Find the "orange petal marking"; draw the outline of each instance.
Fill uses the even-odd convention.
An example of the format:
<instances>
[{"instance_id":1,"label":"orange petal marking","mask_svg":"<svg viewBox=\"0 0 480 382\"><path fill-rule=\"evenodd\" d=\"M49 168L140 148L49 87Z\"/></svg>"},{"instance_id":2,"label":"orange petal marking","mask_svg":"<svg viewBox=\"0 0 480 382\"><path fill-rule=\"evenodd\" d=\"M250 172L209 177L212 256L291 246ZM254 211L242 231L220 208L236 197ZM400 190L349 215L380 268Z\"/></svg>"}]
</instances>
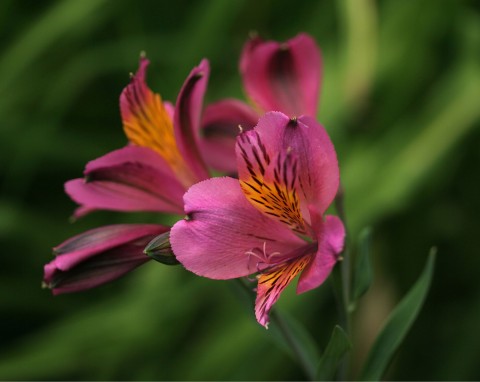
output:
<instances>
[{"instance_id":1,"label":"orange petal marking","mask_svg":"<svg viewBox=\"0 0 480 382\"><path fill-rule=\"evenodd\" d=\"M300 272L306 267L311 260L312 256L310 255L306 255L274 267L270 270L257 276L258 281L257 292L257 296L255 306L256 317L259 323L265 326L268 326L268 314L272 306L278 299L280 294L293 279Z\"/></svg>"},{"instance_id":2,"label":"orange petal marking","mask_svg":"<svg viewBox=\"0 0 480 382\"><path fill-rule=\"evenodd\" d=\"M124 95L128 104L128 110L122 110L123 124L123 128L126 135L131 143L136 145L150 148L157 152L169 165L185 186L189 186L194 182L194 178L182 157L175 141L173 122L165 107L159 94L153 93L140 78L133 77L131 84L124 90Z\"/></svg>"},{"instance_id":3,"label":"orange petal marking","mask_svg":"<svg viewBox=\"0 0 480 382\"><path fill-rule=\"evenodd\" d=\"M283 223L288 225L292 230L300 234L305 234L306 230L305 223L301 213L299 200L296 189L297 178L296 174L297 163L289 151L276 157L275 163L272 162L263 145L258 136L257 138L257 145L251 145L253 155L249 158L243 145L239 145L242 157L245 162L249 174L248 178L240 180L241 187L245 195L252 205L262 212Z\"/></svg>"}]
</instances>

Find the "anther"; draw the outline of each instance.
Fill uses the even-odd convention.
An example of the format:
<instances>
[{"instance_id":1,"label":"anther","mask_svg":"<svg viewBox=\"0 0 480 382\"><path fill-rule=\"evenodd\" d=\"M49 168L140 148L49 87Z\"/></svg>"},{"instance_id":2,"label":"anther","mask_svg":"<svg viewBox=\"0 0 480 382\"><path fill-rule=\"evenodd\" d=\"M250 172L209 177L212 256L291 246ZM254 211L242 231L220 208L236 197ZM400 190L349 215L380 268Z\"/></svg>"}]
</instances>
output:
<instances>
[{"instance_id":1,"label":"anther","mask_svg":"<svg viewBox=\"0 0 480 382\"><path fill-rule=\"evenodd\" d=\"M293 117L291 117L289 121L287 126L293 128L297 127L298 123L297 117L295 116Z\"/></svg>"}]
</instances>

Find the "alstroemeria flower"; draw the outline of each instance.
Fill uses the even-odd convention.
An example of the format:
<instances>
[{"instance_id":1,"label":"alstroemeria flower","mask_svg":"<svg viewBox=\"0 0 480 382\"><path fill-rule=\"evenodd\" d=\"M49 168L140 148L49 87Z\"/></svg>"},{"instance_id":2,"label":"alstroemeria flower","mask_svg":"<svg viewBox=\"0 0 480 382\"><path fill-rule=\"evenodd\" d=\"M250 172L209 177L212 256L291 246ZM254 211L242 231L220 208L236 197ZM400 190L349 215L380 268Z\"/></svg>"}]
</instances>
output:
<instances>
[{"instance_id":1,"label":"alstroemeria flower","mask_svg":"<svg viewBox=\"0 0 480 382\"><path fill-rule=\"evenodd\" d=\"M205 110L202 122L202 132L205 138L201 143L207 163L211 166L220 170L233 172L237 169L234 154L235 138L240 124L245 131L254 127L257 123L259 116L269 111L279 111L291 117L306 115L316 117L319 100L319 93L322 70L322 63L320 51L312 37L303 33L283 43L272 41L264 41L258 36L252 37L244 46L240 60L239 67L245 91L253 107L237 99L225 99L207 106ZM220 154L222 159L218 161Z\"/></svg>"},{"instance_id":2,"label":"alstroemeria flower","mask_svg":"<svg viewBox=\"0 0 480 382\"><path fill-rule=\"evenodd\" d=\"M257 273L258 284L255 308L256 318L261 325L267 326L269 311L284 289L298 273L302 272L296 289L299 294L317 287L328 277L343 248L345 232L341 220L335 216L323 215L335 197L339 183L339 170L335 150L324 128L308 115L292 119L280 112L270 112L261 118L254 129L243 133L237 138L236 151L238 166L239 180L228 177L209 179L192 186L184 196L186 219L176 223L171 231L170 241L177 260L187 269L199 275L214 279L231 279Z\"/></svg>"},{"instance_id":3,"label":"alstroemeria flower","mask_svg":"<svg viewBox=\"0 0 480 382\"><path fill-rule=\"evenodd\" d=\"M178 96L175 107L150 90L146 83L146 73L149 61L141 56L139 68L129 84L123 91L120 98L120 107L124 131L128 138L129 145L88 163L84 172L84 178L71 180L65 184L66 193L81 206L75 212L75 216L79 217L97 209L124 211L147 211L183 214L183 195L189 186L210 176L198 148L200 122L203 99L209 76L209 62L203 59L199 66L194 68L185 81ZM145 245L158 234L167 232L169 228L154 226L135 226L118 226L102 227L73 238L56 248L57 258L45 267L44 279L46 285L53 289L54 293L72 292L95 286L113 279L151 259L142 252ZM80 250L76 247L86 242L88 246ZM134 235L135 243L128 238ZM143 234L135 236L138 232Z\"/></svg>"},{"instance_id":4,"label":"alstroemeria flower","mask_svg":"<svg viewBox=\"0 0 480 382\"><path fill-rule=\"evenodd\" d=\"M163 102L160 96L149 89L146 83L146 73L149 61L142 56L138 71L133 77L130 84L125 88L120 97L120 107L124 131L130 144L126 147L112 152L87 164L84 173L84 178L71 180L65 186L67 194L76 202L81 205L74 214L77 218L96 209L124 211L145 211L179 213L183 211L182 196L189 186L210 176L198 147L200 123L203 99L209 76L209 62L203 59L199 66L194 68L182 86L174 108L169 102Z\"/></svg>"},{"instance_id":5,"label":"alstroemeria flower","mask_svg":"<svg viewBox=\"0 0 480 382\"><path fill-rule=\"evenodd\" d=\"M65 293L75 292L92 288L111 281L118 278L150 260L143 252L144 247L153 239L162 233L166 232L171 228L157 225L124 224L126 225L111 225L91 230L71 238L54 248L55 259L44 266L44 285L52 290L54 295Z\"/></svg>"}]
</instances>

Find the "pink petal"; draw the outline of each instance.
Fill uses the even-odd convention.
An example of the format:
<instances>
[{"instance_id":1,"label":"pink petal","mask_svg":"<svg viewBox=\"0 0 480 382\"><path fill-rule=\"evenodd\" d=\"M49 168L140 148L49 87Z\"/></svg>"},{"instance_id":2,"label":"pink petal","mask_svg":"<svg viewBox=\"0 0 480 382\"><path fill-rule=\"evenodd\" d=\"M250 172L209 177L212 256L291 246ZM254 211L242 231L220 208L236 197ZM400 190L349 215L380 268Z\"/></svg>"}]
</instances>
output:
<instances>
[{"instance_id":1,"label":"pink petal","mask_svg":"<svg viewBox=\"0 0 480 382\"><path fill-rule=\"evenodd\" d=\"M241 277L258 271L260 267L269 264L271 254L279 251L279 256L303 245L303 241L293 234L286 226L270 219L252 207L245 197L240 187L238 180L230 178L213 178L197 184L191 187L184 197L185 209L188 219L177 222L171 230L170 241L176 257L188 270L199 275L215 279L227 279Z\"/></svg>"},{"instance_id":2,"label":"pink petal","mask_svg":"<svg viewBox=\"0 0 480 382\"><path fill-rule=\"evenodd\" d=\"M257 33L252 34L244 45L242 52L240 57L239 66L240 73L244 73L247 69L248 66L252 60L251 56L255 51L255 49L263 43L263 40Z\"/></svg>"},{"instance_id":3,"label":"pink petal","mask_svg":"<svg viewBox=\"0 0 480 382\"><path fill-rule=\"evenodd\" d=\"M270 112L261 117L254 130L258 135L266 153L270 158L274 157L275 153L287 151L294 155L298 160L297 174L300 196L301 200L306 200L308 205L315 205L318 211L322 215L334 199L339 186L339 169L335 150L331 141L323 127L311 117L303 116L297 119L290 119L284 114L277 112ZM239 175L241 179L248 171L248 167L239 163Z\"/></svg>"},{"instance_id":4,"label":"pink petal","mask_svg":"<svg viewBox=\"0 0 480 382\"><path fill-rule=\"evenodd\" d=\"M163 104L165 108L165 110L172 121L174 120L174 117L175 107L172 103L168 101L164 101Z\"/></svg>"},{"instance_id":5,"label":"pink petal","mask_svg":"<svg viewBox=\"0 0 480 382\"><path fill-rule=\"evenodd\" d=\"M176 103L174 117L174 122L175 138L182 157L199 180L207 179L209 175L208 171L199 151L200 129L201 114L203 105L203 99L206 89L209 77L210 70L208 61L204 59L199 65L193 69L185 81L179 94Z\"/></svg>"},{"instance_id":6,"label":"pink petal","mask_svg":"<svg viewBox=\"0 0 480 382\"><path fill-rule=\"evenodd\" d=\"M97 209L125 211L153 211L175 213L182 213L182 197L185 190L162 158L155 152L147 148L132 146L127 146L88 163L84 172L86 179L77 179L67 182L65 186L67 194L82 207L76 213L77 217Z\"/></svg>"},{"instance_id":7,"label":"pink petal","mask_svg":"<svg viewBox=\"0 0 480 382\"><path fill-rule=\"evenodd\" d=\"M337 216L327 215L324 222L320 224L318 231L318 250L312 261L302 273L297 286L297 293L302 293L315 288L322 284L330 274L338 259L338 256L343 249L345 236L345 230L342 222ZM315 220L321 219L318 215L312 218ZM312 211L312 216L316 213Z\"/></svg>"},{"instance_id":8,"label":"pink petal","mask_svg":"<svg viewBox=\"0 0 480 382\"><path fill-rule=\"evenodd\" d=\"M235 140L239 132L239 124L244 131L252 129L256 124L258 120L258 114L248 105L235 99L225 99L207 106L203 116L201 134L202 138L200 144L202 155L208 165L214 169L230 173L236 173L237 169L235 153Z\"/></svg>"},{"instance_id":9,"label":"pink petal","mask_svg":"<svg viewBox=\"0 0 480 382\"><path fill-rule=\"evenodd\" d=\"M130 84L125 87L120 96L120 107L124 131L128 138L130 143L139 146L149 148L156 152L175 173L175 176L187 187L196 182L198 179L184 159L182 154L177 146L174 129L174 123L171 117L174 113L170 104L165 105L160 96L149 89L146 83L146 73L149 63L148 59L141 57L138 71L132 78Z\"/></svg>"},{"instance_id":10,"label":"pink petal","mask_svg":"<svg viewBox=\"0 0 480 382\"><path fill-rule=\"evenodd\" d=\"M158 225L146 224L120 224L105 226L90 230L69 239L52 249L56 255L56 266L63 271L69 270L74 266L95 254L100 253L136 240L143 237L160 235L158 234L168 231L168 227Z\"/></svg>"},{"instance_id":11,"label":"pink petal","mask_svg":"<svg viewBox=\"0 0 480 382\"><path fill-rule=\"evenodd\" d=\"M45 275L51 274L50 279L46 277L44 279L45 284L51 289L54 295L77 292L93 288L112 281L132 271L139 266L149 261L151 259L142 253L142 247L148 243L148 241L140 245L126 245L120 248L107 251L95 257L84 262L71 270L65 272L58 269L55 264L55 260L44 266Z\"/></svg>"},{"instance_id":12,"label":"pink petal","mask_svg":"<svg viewBox=\"0 0 480 382\"><path fill-rule=\"evenodd\" d=\"M271 270L261 274L258 277L257 296L255 304L255 312L257 320L259 323L267 328L269 320L269 313L273 305L278 299L281 293L295 277L300 272L310 263L312 256L303 256L276 267Z\"/></svg>"},{"instance_id":13,"label":"pink petal","mask_svg":"<svg viewBox=\"0 0 480 382\"><path fill-rule=\"evenodd\" d=\"M146 84L146 76L149 60L141 56L139 64L139 67L136 74L132 78L130 83L122 92L120 96L120 109L122 117L122 120L128 120L135 117L135 106L143 104L150 95L151 91Z\"/></svg>"},{"instance_id":14,"label":"pink petal","mask_svg":"<svg viewBox=\"0 0 480 382\"><path fill-rule=\"evenodd\" d=\"M298 163L296 155L286 150L273 151L267 149L269 143L263 143L257 130L253 130L240 135L237 141L237 155L239 166L239 177L241 186L246 197L254 207L271 218L287 226L294 231L302 235L307 235L307 229L301 211L300 202L297 191L298 187Z\"/></svg>"},{"instance_id":15,"label":"pink petal","mask_svg":"<svg viewBox=\"0 0 480 382\"><path fill-rule=\"evenodd\" d=\"M70 239L55 248L56 258L44 267L44 281L47 286L52 289L53 294L69 293L92 288L113 280L132 270L150 260L143 252L145 245L156 236L167 231L168 227L153 225L112 225L91 230Z\"/></svg>"},{"instance_id":16,"label":"pink petal","mask_svg":"<svg viewBox=\"0 0 480 382\"><path fill-rule=\"evenodd\" d=\"M316 116L319 97L319 93L322 65L320 52L314 40L306 34L300 34L285 43L271 41L261 42L255 41L247 43L242 56L240 68L246 92L256 104L266 111L281 111L292 117L302 115Z\"/></svg>"},{"instance_id":17,"label":"pink petal","mask_svg":"<svg viewBox=\"0 0 480 382\"><path fill-rule=\"evenodd\" d=\"M293 152L297 154L299 159L299 176L305 197L311 204L315 204L321 216L330 205L334 199L338 190L340 177L339 172L339 167L335 149L325 129L314 118L307 116L303 116L298 119L298 124L296 128L291 123L285 131L284 142L290 142L290 146Z\"/></svg>"}]
</instances>

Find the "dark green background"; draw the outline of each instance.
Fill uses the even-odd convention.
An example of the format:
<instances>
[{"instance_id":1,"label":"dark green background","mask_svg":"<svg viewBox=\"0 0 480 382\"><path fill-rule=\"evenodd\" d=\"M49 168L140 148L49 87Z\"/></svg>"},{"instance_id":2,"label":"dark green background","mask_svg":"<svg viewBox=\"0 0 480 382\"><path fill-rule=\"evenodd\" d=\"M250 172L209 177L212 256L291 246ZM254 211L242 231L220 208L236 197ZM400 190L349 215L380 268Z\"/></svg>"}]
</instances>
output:
<instances>
[{"instance_id":1,"label":"dark green background","mask_svg":"<svg viewBox=\"0 0 480 382\"><path fill-rule=\"evenodd\" d=\"M0 379L167 379L172 380L301 379L305 377L292 359L254 319L254 315L228 283L199 278L181 269L150 263L120 281L83 293L55 297L40 288L43 264L51 260L51 248L71 236L93 227L111 223L164 221L162 217L146 214L94 213L71 225L68 220L75 206L62 191L64 181L80 176L86 162L125 144L118 108L118 95L129 80L128 73L136 70L139 51L145 50L152 62L149 74L149 84L165 98L173 101L187 73L204 57L209 57L212 69L207 103L227 96L244 97L236 64L243 44L251 29L270 39L286 40L302 30L311 34L321 47L325 63L319 118L329 132L337 148L346 195L348 222L353 242L362 228L370 224L374 228L373 257L376 281L355 315L353 378L385 316L418 277L432 244L439 248L433 285L425 306L386 376L391 379L480 379L480 318L479 257L480 69L480 9L478 1L407 0L275 1L222 0L212 1L113 1L101 0L27 1L1 0L0 5L0 167L1 171L0 222L1 257L0 262ZM303 323L324 348L337 317L329 282L320 288L299 297L290 286L276 305Z\"/></svg>"}]
</instances>

